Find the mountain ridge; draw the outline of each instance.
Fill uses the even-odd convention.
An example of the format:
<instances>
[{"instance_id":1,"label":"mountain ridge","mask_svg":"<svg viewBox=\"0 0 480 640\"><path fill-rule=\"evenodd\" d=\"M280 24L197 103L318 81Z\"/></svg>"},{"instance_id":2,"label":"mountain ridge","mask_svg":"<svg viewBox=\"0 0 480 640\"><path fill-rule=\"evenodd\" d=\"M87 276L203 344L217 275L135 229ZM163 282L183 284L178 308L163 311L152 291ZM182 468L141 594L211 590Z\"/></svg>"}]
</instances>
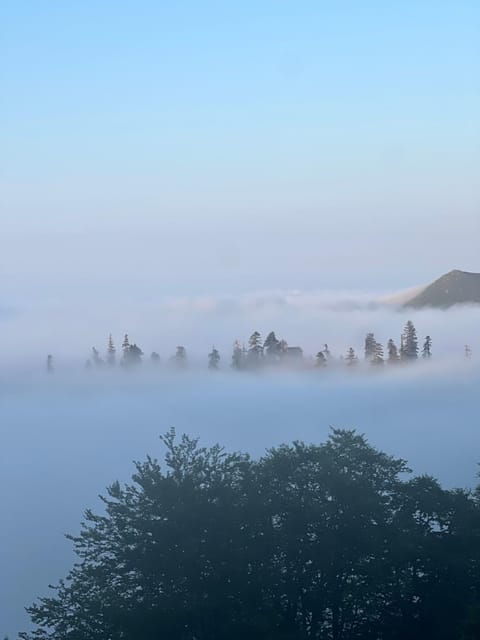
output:
<instances>
[{"instance_id":1,"label":"mountain ridge","mask_svg":"<svg viewBox=\"0 0 480 640\"><path fill-rule=\"evenodd\" d=\"M440 277L427 286L421 291L403 304L404 307L422 308L426 307L441 308L448 308L456 305L475 304L480 304L480 273L469 272L455 269Z\"/></svg>"}]
</instances>

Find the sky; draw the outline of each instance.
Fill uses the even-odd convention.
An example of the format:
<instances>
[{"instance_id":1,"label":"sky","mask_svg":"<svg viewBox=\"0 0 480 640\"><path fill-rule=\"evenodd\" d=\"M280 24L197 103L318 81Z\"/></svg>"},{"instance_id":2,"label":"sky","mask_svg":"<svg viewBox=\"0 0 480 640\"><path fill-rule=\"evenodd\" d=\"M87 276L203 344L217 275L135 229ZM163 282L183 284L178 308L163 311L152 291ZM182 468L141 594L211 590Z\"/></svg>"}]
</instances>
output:
<instances>
[{"instance_id":1,"label":"sky","mask_svg":"<svg viewBox=\"0 0 480 640\"><path fill-rule=\"evenodd\" d=\"M86 302L138 297L152 299L175 295L236 294L268 289L364 289L392 290L428 282L454 267L479 272L478 249L480 190L480 81L480 5L474 0L385 2L253 0L230 2L86 0L80 3L4 0L0 7L0 205L1 209L0 308L32 301L82 300Z\"/></svg>"}]
</instances>

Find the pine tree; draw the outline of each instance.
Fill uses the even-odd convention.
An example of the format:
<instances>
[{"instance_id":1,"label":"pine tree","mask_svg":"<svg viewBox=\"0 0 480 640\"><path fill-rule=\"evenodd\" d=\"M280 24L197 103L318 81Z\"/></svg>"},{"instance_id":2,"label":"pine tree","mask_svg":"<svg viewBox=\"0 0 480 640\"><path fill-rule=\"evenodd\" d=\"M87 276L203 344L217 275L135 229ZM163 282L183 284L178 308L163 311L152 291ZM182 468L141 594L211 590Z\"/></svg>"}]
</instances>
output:
<instances>
[{"instance_id":1,"label":"pine tree","mask_svg":"<svg viewBox=\"0 0 480 640\"><path fill-rule=\"evenodd\" d=\"M176 366L181 369L186 368L187 364L187 355L186 350L184 346L180 345L176 347L176 352L173 357L173 361Z\"/></svg>"},{"instance_id":2,"label":"pine tree","mask_svg":"<svg viewBox=\"0 0 480 640\"><path fill-rule=\"evenodd\" d=\"M406 323L404 330L404 345L403 343L405 359L408 360L414 360L418 358L418 341L417 337L416 330L411 320Z\"/></svg>"},{"instance_id":3,"label":"pine tree","mask_svg":"<svg viewBox=\"0 0 480 640\"><path fill-rule=\"evenodd\" d=\"M384 352L382 344L376 341L375 342L374 353L371 362L375 366L384 364Z\"/></svg>"},{"instance_id":4,"label":"pine tree","mask_svg":"<svg viewBox=\"0 0 480 640\"><path fill-rule=\"evenodd\" d=\"M328 344L325 343L324 346L323 352L325 357L327 360L331 358L331 353L329 349Z\"/></svg>"},{"instance_id":5,"label":"pine tree","mask_svg":"<svg viewBox=\"0 0 480 640\"><path fill-rule=\"evenodd\" d=\"M106 360L108 365L111 366L115 366L116 356L116 351L111 333L109 335L107 347L107 353Z\"/></svg>"},{"instance_id":6,"label":"pine tree","mask_svg":"<svg viewBox=\"0 0 480 640\"><path fill-rule=\"evenodd\" d=\"M346 354L345 359L347 366L353 366L357 364L358 362L358 358L353 347L350 347L347 352L347 356Z\"/></svg>"},{"instance_id":7,"label":"pine tree","mask_svg":"<svg viewBox=\"0 0 480 640\"><path fill-rule=\"evenodd\" d=\"M432 354L431 355L431 350L432 342L431 338L428 334L425 339L424 344L422 350L422 358L425 359L430 359Z\"/></svg>"},{"instance_id":8,"label":"pine tree","mask_svg":"<svg viewBox=\"0 0 480 640\"><path fill-rule=\"evenodd\" d=\"M270 332L265 340L263 348L267 358L270 360L278 360L280 356L280 341L276 337L274 331Z\"/></svg>"},{"instance_id":9,"label":"pine tree","mask_svg":"<svg viewBox=\"0 0 480 640\"><path fill-rule=\"evenodd\" d=\"M364 353L365 359L370 360L374 359L375 353L376 342L375 340L374 333L367 333L365 340Z\"/></svg>"},{"instance_id":10,"label":"pine tree","mask_svg":"<svg viewBox=\"0 0 480 640\"><path fill-rule=\"evenodd\" d=\"M52 374L54 371L53 356L50 354L47 356L46 367L47 373Z\"/></svg>"},{"instance_id":11,"label":"pine tree","mask_svg":"<svg viewBox=\"0 0 480 640\"><path fill-rule=\"evenodd\" d=\"M158 365L159 364L161 359L159 354L157 352L153 351L150 356L150 360L152 364Z\"/></svg>"},{"instance_id":12,"label":"pine tree","mask_svg":"<svg viewBox=\"0 0 480 640\"><path fill-rule=\"evenodd\" d=\"M143 352L135 343L130 345L127 354L127 360L126 362L128 366L141 364L142 360Z\"/></svg>"},{"instance_id":13,"label":"pine tree","mask_svg":"<svg viewBox=\"0 0 480 640\"><path fill-rule=\"evenodd\" d=\"M128 352L130 346L128 333L127 335L126 333L124 336L124 339L122 345L122 350L125 357L125 353Z\"/></svg>"},{"instance_id":14,"label":"pine tree","mask_svg":"<svg viewBox=\"0 0 480 640\"><path fill-rule=\"evenodd\" d=\"M387 346L387 352L388 360L387 360L389 364L397 364L399 361L399 355L398 350L392 338L391 340L391 337L388 341Z\"/></svg>"},{"instance_id":15,"label":"pine tree","mask_svg":"<svg viewBox=\"0 0 480 640\"><path fill-rule=\"evenodd\" d=\"M254 366L257 366L263 356L263 349L260 332L256 331L250 336L249 341L248 358L250 363Z\"/></svg>"},{"instance_id":16,"label":"pine tree","mask_svg":"<svg viewBox=\"0 0 480 640\"><path fill-rule=\"evenodd\" d=\"M218 370L219 366L220 356L219 351L213 346L211 351L208 355L208 368L212 370Z\"/></svg>"},{"instance_id":17,"label":"pine tree","mask_svg":"<svg viewBox=\"0 0 480 640\"><path fill-rule=\"evenodd\" d=\"M232 362L231 364L232 368L239 370L243 367L243 359L244 358L243 351L237 339L233 344Z\"/></svg>"},{"instance_id":18,"label":"pine tree","mask_svg":"<svg viewBox=\"0 0 480 640\"><path fill-rule=\"evenodd\" d=\"M467 359L470 359L472 355L472 350L471 348L467 343L464 348L464 354Z\"/></svg>"},{"instance_id":19,"label":"pine tree","mask_svg":"<svg viewBox=\"0 0 480 640\"><path fill-rule=\"evenodd\" d=\"M318 367L326 367L327 363L325 355L323 351L319 351L316 355L315 360L315 366Z\"/></svg>"}]
</instances>

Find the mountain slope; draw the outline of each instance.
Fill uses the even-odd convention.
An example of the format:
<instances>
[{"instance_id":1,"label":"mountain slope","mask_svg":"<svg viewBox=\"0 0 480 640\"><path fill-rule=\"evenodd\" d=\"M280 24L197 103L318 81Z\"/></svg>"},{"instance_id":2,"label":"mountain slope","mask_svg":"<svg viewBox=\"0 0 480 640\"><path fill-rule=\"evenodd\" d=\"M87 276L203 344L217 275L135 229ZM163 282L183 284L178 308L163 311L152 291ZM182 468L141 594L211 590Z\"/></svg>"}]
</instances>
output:
<instances>
[{"instance_id":1,"label":"mountain slope","mask_svg":"<svg viewBox=\"0 0 480 640\"><path fill-rule=\"evenodd\" d=\"M424 289L417 295L406 302L404 306L419 308L426 307L430 307L447 308L457 304L480 304L480 274L461 271L459 270L454 270L442 276Z\"/></svg>"}]
</instances>

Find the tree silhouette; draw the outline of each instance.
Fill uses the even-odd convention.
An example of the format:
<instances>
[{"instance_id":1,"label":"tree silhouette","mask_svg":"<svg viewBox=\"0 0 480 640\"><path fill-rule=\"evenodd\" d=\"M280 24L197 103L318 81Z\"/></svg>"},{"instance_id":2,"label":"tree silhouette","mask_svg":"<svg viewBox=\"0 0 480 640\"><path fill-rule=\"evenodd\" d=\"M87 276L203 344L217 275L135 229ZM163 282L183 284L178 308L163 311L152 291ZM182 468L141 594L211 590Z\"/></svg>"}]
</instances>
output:
<instances>
[{"instance_id":1,"label":"tree silhouette","mask_svg":"<svg viewBox=\"0 0 480 640\"><path fill-rule=\"evenodd\" d=\"M116 358L116 351L111 333L109 336L107 346L107 353L106 360L108 365L111 366L115 366Z\"/></svg>"},{"instance_id":2,"label":"tree silhouette","mask_svg":"<svg viewBox=\"0 0 480 640\"><path fill-rule=\"evenodd\" d=\"M432 354L431 355L431 350L432 342L431 338L428 334L425 339L424 344L422 350L422 358L425 359L430 359Z\"/></svg>"},{"instance_id":3,"label":"tree silhouette","mask_svg":"<svg viewBox=\"0 0 480 640\"><path fill-rule=\"evenodd\" d=\"M310 446L300 442L271 449L258 462L241 453L229 454L217 445L210 448L199 447L197 440L183 436L178 442L172 430L162 438L166 451L164 465L150 457L136 464L132 484L123 487L116 481L108 489L100 515L88 509L80 535L70 537L78 558L66 579L60 582L51 595L28 608L35 630L19 635L24 640L150 640L157 637L172 640L275 640L361 640L369 638L377 640L462 640L478 638L480 543L480 507L476 496L461 490L445 490L430 476L407 478L407 464L376 449L354 431L333 430L326 443Z\"/></svg>"},{"instance_id":4,"label":"tree silhouette","mask_svg":"<svg viewBox=\"0 0 480 640\"><path fill-rule=\"evenodd\" d=\"M208 355L208 368L212 370L218 370L219 367L220 357L219 351L213 346L211 351Z\"/></svg>"}]
</instances>

